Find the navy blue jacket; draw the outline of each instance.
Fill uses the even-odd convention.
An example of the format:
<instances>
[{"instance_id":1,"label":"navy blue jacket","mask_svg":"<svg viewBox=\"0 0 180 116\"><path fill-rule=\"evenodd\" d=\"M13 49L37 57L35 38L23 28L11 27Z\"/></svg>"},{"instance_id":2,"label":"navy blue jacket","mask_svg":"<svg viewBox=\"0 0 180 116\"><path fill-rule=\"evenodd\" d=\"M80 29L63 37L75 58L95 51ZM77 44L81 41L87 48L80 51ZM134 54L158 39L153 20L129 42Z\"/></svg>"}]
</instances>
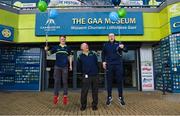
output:
<instances>
[{"instance_id":1,"label":"navy blue jacket","mask_svg":"<svg viewBox=\"0 0 180 116\"><path fill-rule=\"evenodd\" d=\"M122 62L122 51L127 52L127 49L125 48L121 49L119 46L120 42L118 42L114 41L113 43L109 42L105 43L103 47L102 54L102 62L107 62L107 64L114 64L112 65L117 64L121 64Z\"/></svg>"},{"instance_id":2,"label":"navy blue jacket","mask_svg":"<svg viewBox=\"0 0 180 116\"><path fill-rule=\"evenodd\" d=\"M72 54L71 49L67 46L61 47L59 44L58 46L54 46L48 51L51 55L52 54L56 53L56 60L55 65L59 67L67 67L68 65L68 56Z\"/></svg>"},{"instance_id":3,"label":"navy blue jacket","mask_svg":"<svg viewBox=\"0 0 180 116\"><path fill-rule=\"evenodd\" d=\"M93 52L91 51L87 54L89 55L84 55L86 54L82 53L79 55L77 65L78 63L78 70L85 75L86 74L90 76L96 76L98 73L98 62L96 54Z\"/></svg>"}]
</instances>

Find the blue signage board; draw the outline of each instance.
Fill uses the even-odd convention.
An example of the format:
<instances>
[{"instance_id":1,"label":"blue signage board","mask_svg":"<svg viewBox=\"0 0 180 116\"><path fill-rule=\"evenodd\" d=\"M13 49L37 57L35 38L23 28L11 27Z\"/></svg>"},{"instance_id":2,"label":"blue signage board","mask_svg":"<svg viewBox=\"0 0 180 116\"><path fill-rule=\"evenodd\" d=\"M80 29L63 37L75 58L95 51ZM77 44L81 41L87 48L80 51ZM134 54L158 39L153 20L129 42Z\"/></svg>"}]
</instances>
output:
<instances>
[{"instance_id":1,"label":"blue signage board","mask_svg":"<svg viewBox=\"0 0 180 116\"><path fill-rule=\"evenodd\" d=\"M128 12L126 16L127 17L121 18L116 22L112 22L109 17L109 12L59 12L57 17L53 19L48 18L48 13L37 13L36 16L36 27L35 32L36 36L42 36L47 34L50 35L106 35L109 33L113 33L121 35L140 35L144 34L143 19L142 12Z\"/></svg>"},{"instance_id":2,"label":"blue signage board","mask_svg":"<svg viewBox=\"0 0 180 116\"><path fill-rule=\"evenodd\" d=\"M25 90L30 91L28 90L35 91L40 91L41 87L40 80L41 82L41 52L40 48L19 47L0 47L0 90L8 90L12 91L21 90Z\"/></svg>"},{"instance_id":3,"label":"blue signage board","mask_svg":"<svg viewBox=\"0 0 180 116\"><path fill-rule=\"evenodd\" d=\"M14 37L14 28L12 27L1 25L0 26L0 40L5 41L13 41Z\"/></svg>"},{"instance_id":4,"label":"blue signage board","mask_svg":"<svg viewBox=\"0 0 180 116\"><path fill-rule=\"evenodd\" d=\"M176 33L180 32L180 16L176 16L178 17L174 17L170 19L171 31L172 35L174 33Z\"/></svg>"}]
</instances>

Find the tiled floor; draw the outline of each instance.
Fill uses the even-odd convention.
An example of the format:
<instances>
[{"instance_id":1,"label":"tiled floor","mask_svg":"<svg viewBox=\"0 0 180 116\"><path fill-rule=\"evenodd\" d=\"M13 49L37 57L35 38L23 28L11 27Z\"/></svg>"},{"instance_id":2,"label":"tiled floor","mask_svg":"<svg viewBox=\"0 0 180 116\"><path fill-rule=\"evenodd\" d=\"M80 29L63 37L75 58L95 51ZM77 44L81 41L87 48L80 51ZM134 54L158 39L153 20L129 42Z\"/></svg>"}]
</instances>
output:
<instances>
[{"instance_id":1,"label":"tiled floor","mask_svg":"<svg viewBox=\"0 0 180 116\"><path fill-rule=\"evenodd\" d=\"M113 93L113 102L111 106L107 106L105 105L106 97L106 92L104 91L100 91L99 94L99 101L98 110L96 111L92 111L91 106L91 94L89 94L88 103L88 107L84 112L80 111L80 91L70 91L69 93L69 97L70 103L66 106L62 105L61 101L58 106L54 106L52 103L53 94L50 92L0 92L0 115L10 115L14 114L19 115L53 115L180 115L180 94L175 94L169 93L163 96L161 92L147 92L129 91L125 91L125 95L126 106L122 107L118 104L117 95L115 90Z\"/></svg>"}]
</instances>

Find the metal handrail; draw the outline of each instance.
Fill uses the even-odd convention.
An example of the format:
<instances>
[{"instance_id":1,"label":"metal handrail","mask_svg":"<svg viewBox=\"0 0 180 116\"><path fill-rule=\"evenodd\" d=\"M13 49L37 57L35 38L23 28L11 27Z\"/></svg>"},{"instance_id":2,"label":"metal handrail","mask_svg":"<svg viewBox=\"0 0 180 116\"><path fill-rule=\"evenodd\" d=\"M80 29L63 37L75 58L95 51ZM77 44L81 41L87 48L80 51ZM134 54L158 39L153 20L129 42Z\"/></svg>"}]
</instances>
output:
<instances>
[{"instance_id":1,"label":"metal handrail","mask_svg":"<svg viewBox=\"0 0 180 116\"><path fill-rule=\"evenodd\" d=\"M115 7L112 5L95 5L93 6L50 6L47 8L115 8L117 7ZM140 8L140 7L143 8L154 8L159 6L157 5L120 5L120 6L116 8ZM28 9L30 8L31 9L35 9L38 7L28 7L24 8L21 9Z\"/></svg>"},{"instance_id":2,"label":"metal handrail","mask_svg":"<svg viewBox=\"0 0 180 116\"><path fill-rule=\"evenodd\" d=\"M55 8L63 9L66 8L74 8L72 9L77 8L158 8L158 5L120 5L119 7L115 7L112 5L107 5L109 6L105 5L107 6L101 5L98 5L94 6L49 6L48 9ZM26 10L30 9L33 10L37 9L37 7L27 7L23 8L18 8L21 10Z\"/></svg>"},{"instance_id":3,"label":"metal handrail","mask_svg":"<svg viewBox=\"0 0 180 116\"><path fill-rule=\"evenodd\" d=\"M158 5L120 5L117 7L116 7L113 5L90 5L76 6L50 6L47 8L61 8L59 9L64 8L155 8L159 7L167 1L165 0L164 0ZM23 8L21 7L15 6L12 4L10 4L0 1L0 4L5 5L9 7L11 7L19 10L23 10L32 9L30 10L34 9L37 9L37 7L27 7Z\"/></svg>"},{"instance_id":4,"label":"metal handrail","mask_svg":"<svg viewBox=\"0 0 180 116\"><path fill-rule=\"evenodd\" d=\"M163 5L166 1L167 0L163 0L158 6L159 7Z\"/></svg>"}]
</instances>

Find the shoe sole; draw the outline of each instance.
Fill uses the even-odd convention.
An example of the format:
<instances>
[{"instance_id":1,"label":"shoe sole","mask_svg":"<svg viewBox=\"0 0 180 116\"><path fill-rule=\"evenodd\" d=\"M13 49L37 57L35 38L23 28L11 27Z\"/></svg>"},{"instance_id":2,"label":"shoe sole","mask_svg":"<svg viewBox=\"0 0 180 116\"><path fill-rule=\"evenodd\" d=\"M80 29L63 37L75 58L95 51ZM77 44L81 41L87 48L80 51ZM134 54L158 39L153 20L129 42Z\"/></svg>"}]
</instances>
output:
<instances>
[{"instance_id":1,"label":"shoe sole","mask_svg":"<svg viewBox=\"0 0 180 116\"><path fill-rule=\"evenodd\" d=\"M105 104L108 106L111 106L111 102L109 105Z\"/></svg>"},{"instance_id":2,"label":"shoe sole","mask_svg":"<svg viewBox=\"0 0 180 116\"><path fill-rule=\"evenodd\" d=\"M69 101L65 101L67 102L63 101L63 105L68 105Z\"/></svg>"},{"instance_id":3,"label":"shoe sole","mask_svg":"<svg viewBox=\"0 0 180 116\"><path fill-rule=\"evenodd\" d=\"M57 99L57 102L52 104L57 105L58 105L59 100L59 96Z\"/></svg>"},{"instance_id":4,"label":"shoe sole","mask_svg":"<svg viewBox=\"0 0 180 116\"><path fill-rule=\"evenodd\" d=\"M80 111L82 111L82 112L86 110L86 108L82 110L81 108Z\"/></svg>"},{"instance_id":5,"label":"shoe sole","mask_svg":"<svg viewBox=\"0 0 180 116\"><path fill-rule=\"evenodd\" d=\"M124 107L126 105L122 105L119 99L118 100L121 107Z\"/></svg>"},{"instance_id":6,"label":"shoe sole","mask_svg":"<svg viewBox=\"0 0 180 116\"><path fill-rule=\"evenodd\" d=\"M112 104L113 98L112 100L111 98L110 103L109 105L105 104L108 106L110 106Z\"/></svg>"},{"instance_id":7,"label":"shoe sole","mask_svg":"<svg viewBox=\"0 0 180 116\"><path fill-rule=\"evenodd\" d=\"M64 104L62 105L68 105L69 102L68 99L67 97L65 101L63 97L62 103Z\"/></svg>"},{"instance_id":8,"label":"shoe sole","mask_svg":"<svg viewBox=\"0 0 180 116\"><path fill-rule=\"evenodd\" d=\"M119 103L121 107L124 107L126 105L122 105L121 103Z\"/></svg>"}]
</instances>

